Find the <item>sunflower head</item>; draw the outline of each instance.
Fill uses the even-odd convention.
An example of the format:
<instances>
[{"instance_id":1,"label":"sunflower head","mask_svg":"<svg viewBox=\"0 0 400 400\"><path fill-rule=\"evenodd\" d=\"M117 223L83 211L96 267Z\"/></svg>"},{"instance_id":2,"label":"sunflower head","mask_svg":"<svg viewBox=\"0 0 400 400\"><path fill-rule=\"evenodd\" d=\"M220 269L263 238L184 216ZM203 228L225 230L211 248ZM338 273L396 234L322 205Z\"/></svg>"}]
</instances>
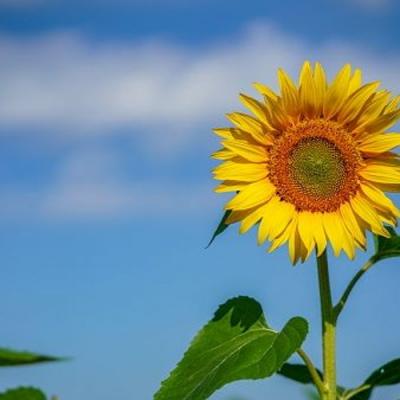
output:
<instances>
[{"instance_id":1,"label":"sunflower head","mask_svg":"<svg viewBox=\"0 0 400 400\"><path fill-rule=\"evenodd\" d=\"M222 181L216 188L216 192L235 192L235 196L224 207L231 212L227 224L240 222L240 232L243 233L258 224L258 241L260 245L267 240L271 241L270 252L288 242L289 254L293 263L306 260L315 248L319 256L330 243L336 256L343 251L352 259L357 248L366 249L366 231L385 236L389 235L384 225L395 225L400 211L386 195L387 191L400 192L400 158L392 150L400 144L400 133L386 132L400 117L400 97L391 98L389 91L378 90L379 82L362 84L361 70L356 69L353 73L350 65L345 65L339 72L332 83L328 83L322 66L317 62L313 68L309 62L304 62L297 85L282 69L278 71L280 94L276 93L268 87L259 83L254 85L262 96L261 102L241 93L240 99L253 115L237 112L226 115L233 126L214 130L222 139L222 149L214 153L213 157L223 162L213 170L215 178Z\"/></svg>"}]
</instances>

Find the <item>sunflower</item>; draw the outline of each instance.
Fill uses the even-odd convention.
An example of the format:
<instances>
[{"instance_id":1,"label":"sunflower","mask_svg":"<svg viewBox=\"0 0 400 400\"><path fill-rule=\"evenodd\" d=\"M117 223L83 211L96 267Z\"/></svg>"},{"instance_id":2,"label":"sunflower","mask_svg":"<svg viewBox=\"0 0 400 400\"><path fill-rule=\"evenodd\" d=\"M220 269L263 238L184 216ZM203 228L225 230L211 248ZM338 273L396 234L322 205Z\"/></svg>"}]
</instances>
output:
<instances>
[{"instance_id":1,"label":"sunflower","mask_svg":"<svg viewBox=\"0 0 400 400\"><path fill-rule=\"evenodd\" d=\"M384 225L395 225L400 214L399 210L384 192L400 192L400 157L392 151L400 142L400 133L385 133L400 117L400 97L392 97L387 90L378 90L379 82L362 84L362 72L358 69L352 71L351 65L345 65L338 73L332 83L328 83L323 67L317 62L314 67L308 62L304 62L297 86L283 70L278 71L280 95L261 83L253 84L263 98L261 102L244 94L240 95L241 102L253 115L237 112L226 115L233 127L214 129L215 133L222 138L222 148L213 154L214 158L223 162L213 170L215 179L222 181L215 192L235 192L234 197L225 205L225 209L230 211L226 224L240 223L240 234L258 224L258 243L262 244L267 240L271 242L270 252L287 243L292 263L306 260L314 249L321 256L329 242L336 256L343 251L352 260L357 248L366 249L366 233L370 231L377 235L390 236Z\"/></svg>"}]
</instances>

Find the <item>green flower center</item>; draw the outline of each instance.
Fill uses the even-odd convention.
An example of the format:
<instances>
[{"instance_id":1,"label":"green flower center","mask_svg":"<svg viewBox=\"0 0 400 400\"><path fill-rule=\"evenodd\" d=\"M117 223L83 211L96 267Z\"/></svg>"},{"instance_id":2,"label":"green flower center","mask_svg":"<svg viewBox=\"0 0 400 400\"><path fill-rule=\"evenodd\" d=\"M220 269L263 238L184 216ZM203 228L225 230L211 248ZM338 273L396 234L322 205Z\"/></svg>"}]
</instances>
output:
<instances>
[{"instance_id":1,"label":"green flower center","mask_svg":"<svg viewBox=\"0 0 400 400\"><path fill-rule=\"evenodd\" d=\"M294 181L302 192L312 197L321 198L329 197L340 191L346 176L346 168L342 154L338 148L331 142L323 138L314 137L310 138L305 138L299 141L296 146L289 155L289 170Z\"/></svg>"}]
</instances>

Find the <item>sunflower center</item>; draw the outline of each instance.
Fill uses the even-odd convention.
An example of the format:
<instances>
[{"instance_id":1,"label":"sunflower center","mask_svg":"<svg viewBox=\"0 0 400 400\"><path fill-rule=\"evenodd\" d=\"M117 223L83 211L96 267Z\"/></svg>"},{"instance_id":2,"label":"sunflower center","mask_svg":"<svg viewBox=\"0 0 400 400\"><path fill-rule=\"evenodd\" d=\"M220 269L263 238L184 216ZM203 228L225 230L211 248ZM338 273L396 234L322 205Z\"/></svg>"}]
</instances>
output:
<instances>
[{"instance_id":1,"label":"sunflower center","mask_svg":"<svg viewBox=\"0 0 400 400\"><path fill-rule=\"evenodd\" d=\"M358 170L361 164L362 159L350 134L338 122L322 120L305 120L291 127L283 133L271 151L270 160L270 172L269 177L276 187L278 193L282 199L295 205L298 210L305 210L315 212L322 212L333 211L339 208L342 203L349 200L359 190Z\"/></svg>"},{"instance_id":2,"label":"sunflower center","mask_svg":"<svg viewBox=\"0 0 400 400\"><path fill-rule=\"evenodd\" d=\"M320 197L328 197L338 192L345 178L345 165L340 152L334 144L322 138L305 138L298 143L291 153L289 159L289 169L293 179L298 185L300 189L311 196Z\"/></svg>"}]
</instances>

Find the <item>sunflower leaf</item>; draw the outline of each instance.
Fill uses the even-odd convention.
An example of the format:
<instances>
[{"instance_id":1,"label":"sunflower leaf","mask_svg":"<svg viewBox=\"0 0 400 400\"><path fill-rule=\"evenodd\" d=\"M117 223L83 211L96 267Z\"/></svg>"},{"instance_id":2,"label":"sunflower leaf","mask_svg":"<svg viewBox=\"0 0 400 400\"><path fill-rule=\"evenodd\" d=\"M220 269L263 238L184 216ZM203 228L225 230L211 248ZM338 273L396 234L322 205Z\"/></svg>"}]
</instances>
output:
<instances>
[{"instance_id":1,"label":"sunflower leaf","mask_svg":"<svg viewBox=\"0 0 400 400\"><path fill-rule=\"evenodd\" d=\"M240 296L229 300L219 307L212 320L201 329L178 365L166 380L161 384L161 388L155 395L154 400L203 400L208 398L218 389L231 382L244 379L259 379L268 377L277 372L288 358L300 347L308 332L308 326L307 321L300 317L291 318L280 332L276 332L269 327L266 321L260 304L252 298Z\"/></svg>"},{"instance_id":2,"label":"sunflower leaf","mask_svg":"<svg viewBox=\"0 0 400 400\"><path fill-rule=\"evenodd\" d=\"M63 361L63 359L51 356L38 354L33 353L24 351L17 351L5 348L0 348L0 367L5 367L25 365L47 362Z\"/></svg>"},{"instance_id":3,"label":"sunflower leaf","mask_svg":"<svg viewBox=\"0 0 400 400\"><path fill-rule=\"evenodd\" d=\"M211 238L206 248L210 247L210 246L214 241L216 237L222 233L228 228L229 224L226 224L226 221L230 214L231 214L231 210L226 210L218 225Z\"/></svg>"},{"instance_id":4,"label":"sunflower leaf","mask_svg":"<svg viewBox=\"0 0 400 400\"><path fill-rule=\"evenodd\" d=\"M400 358L391 361L376 369L365 381L362 386L366 385L366 390L354 394L354 396L349 395L348 399L359 400L369 400L371 396L374 389L379 386L382 386L398 384L400 383Z\"/></svg>"},{"instance_id":5,"label":"sunflower leaf","mask_svg":"<svg viewBox=\"0 0 400 400\"><path fill-rule=\"evenodd\" d=\"M43 392L38 389L30 387L19 387L19 388L7 390L6 392L2 393L0 393L0 400L46 400L46 397Z\"/></svg>"},{"instance_id":6,"label":"sunflower leaf","mask_svg":"<svg viewBox=\"0 0 400 400\"><path fill-rule=\"evenodd\" d=\"M377 262L384 259L396 257L400 257L400 237L392 227L386 227L390 234L390 237L388 238L382 236L374 235L375 247L375 254L370 258L375 262Z\"/></svg>"}]
</instances>

